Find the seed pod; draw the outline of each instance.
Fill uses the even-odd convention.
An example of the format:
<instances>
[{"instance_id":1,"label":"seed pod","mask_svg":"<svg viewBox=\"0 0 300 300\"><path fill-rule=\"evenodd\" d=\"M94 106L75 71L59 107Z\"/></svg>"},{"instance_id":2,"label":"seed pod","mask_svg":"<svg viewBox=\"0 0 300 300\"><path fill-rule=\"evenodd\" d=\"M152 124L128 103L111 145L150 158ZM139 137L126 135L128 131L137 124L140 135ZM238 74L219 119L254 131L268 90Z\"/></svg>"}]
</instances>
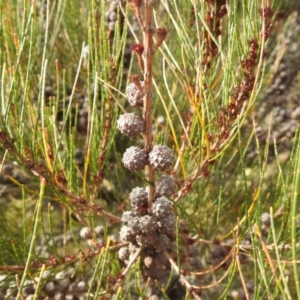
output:
<instances>
[{"instance_id":1,"label":"seed pod","mask_svg":"<svg viewBox=\"0 0 300 300\"><path fill-rule=\"evenodd\" d=\"M129 103L132 107L143 107L143 99L144 95L140 92L134 83L130 83L127 87L126 91L127 99ZM144 87L144 82L140 82L142 87Z\"/></svg>"},{"instance_id":2,"label":"seed pod","mask_svg":"<svg viewBox=\"0 0 300 300\"><path fill-rule=\"evenodd\" d=\"M140 230L140 218L136 216L136 214L131 211L125 211L121 219L122 223L128 227L130 227L133 231L134 233L138 233Z\"/></svg>"},{"instance_id":3,"label":"seed pod","mask_svg":"<svg viewBox=\"0 0 300 300\"><path fill-rule=\"evenodd\" d=\"M157 145L155 146L154 146L152 151L149 154L149 162L152 167L156 170L161 171L163 171L170 167L174 158L174 156L171 150L166 146L161 145Z\"/></svg>"},{"instance_id":4,"label":"seed pod","mask_svg":"<svg viewBox=\"0 0 300 300\"><path fill-rule=\"evenodd\" d=\"M155 186L157 194L161 196L168 196L173 195L177 186L174 178L170 176L164 175L156 182Z\"/></svg>"},{"instance_id":5,"label":"seed pod","mask_svg":"<svg viewBox=\"0 0 300 300\"><path fill-rule=\"evenodd\" d=\"M117 127L123 135L130 136L128 137L135 136L136 136L142 132L143 132L144 128L144 122L142 118L133 113L125 113L127 114L120 115L119 119L117 121Z\"/></svg>"},{"instance_id":6,"label":"seed pod","mask_svg":"<svg viewBox=\"0 0 300 300\"><path fill-rule=\"evenodd\" d=\"M140 227L141 231L145 234L155 233L158 227L157 222L158 221L156 217L155 216L145 215L146 216L142 216L139 220L140 220Z\"/></svg>"},{"instance_id":7,"label":"seed pod","mask_svg":"<svg viewBox=\"0 0 300 300\"><path fill-rule=\"evenodd\" d=\"M139 246L143 248L147 248L150 246L155 247L153 246L159 242L159 237L158 233L154 232L150 232L152 233L144 234L140 234L136 236L136 241Z\"/></svg>"},{"instance_id":8,"label":"seed pod","mask_svg":"<svg viewBox=\"0 0 300 300\"><path fill-rule=\"evenodd\" d=\"M174 213L172 212L173 213L169 214L162 218L161 219L158 223L158 229L161 234L163 234L167 235L170 239L174 240L175 239L176 227L176 217Z\"/></svg>"},{"instance_id":9,"label":"seed pod","mask_svg":"<svg viewBox=\"0 0 300 300\"><path fill-rule=\"evenodd\" d=\"M152 207L153 215L159 218L161 218L173 213L173 206L172 202L165 197L160 197L155 200Z\"/></svg>"},{"instance_id":10,"label":"seed pod","mask_svg":"<svg viewBox=\"0 0 300 300\"><path fill-rule=\"evenodd\" d=\"M120 239L125 241L134 242L135 242L136 238L136 234L131 227L130 227L123 225L120 230Z\"/></svg>"},{"instance_id":11,"label":"seed pod","mask_svg":"<svg viewBox=\"0 0 300 300\"><path fill-rule=\"evenodd\" d=\"M138 147L134 146L133 146L129 148L128 148L125 152L122 160L125 167L131 171L138 171L143 169L147 164L148 163L147 156L146 152L142 149Z\"/></svg>"},{"instance_id":12,"label":"seed pod","mask_svg":"<svg viewBox=\"0 0 300 300\"><path fill-rule=\"evenodd\" d=\"M137 234L138 233L140 232L141 228L140 218L139 217L135 217L133 218L128 221L128 225L127 226L131 228L132 228L133 232Z\"/></svg>"},{"instance_id":13,"label":"seed pod","mask_svg":"<svg viewBox=\"0 0 300 300\"><path fill-rule=\"evenodd\" d=\"M137 187L133 189L129 195L129 199L130 199L133 210L139 210L144 208L148 206L148 194L146 190L146 189L138 187Z\"/></svg>"},{"instance_id":14,"label":"seed pod","mask_svg":"<svg viewBox=\"0 0 300 300\"><path fill-rule=\"evenodd\" d=\"M160 234L159 237L159 242L153 245L155 249L159 252L163 252L162 251L170 249L172 246L173 245L171 241L166 235L162 234Z\"/></svg>"},{"instance_id":15,"label":"seed pod","mask_svg":"<svg viewBox=\"0 0 300 300\"><path fill-rule=\"evenodd\" d=\"M149 278L149 277L157 280L160 282L169 276L168 259L164 253L163 252L159 252L155 251L157 252L151 253L148 254L150 255L145 257L143 262L144 262L143 275L145 278ZM160 297L155 298L152 296L148 299L154 300L161 299ZM174 296L176 297L172 297L172 299L177 299L178 297Z\"/></svg>"},{"instance_id":16,"label":"seed pod","mask_svg":"<svg viewBox=\"0 0 300 300\"><path fill-rule=\"evenodd\" d=\"M136 217L136 215L131 211L125 211L122 216L121 220L123 224L128 225L128 224L132 218Z\"/></svg>"}]
</instances>

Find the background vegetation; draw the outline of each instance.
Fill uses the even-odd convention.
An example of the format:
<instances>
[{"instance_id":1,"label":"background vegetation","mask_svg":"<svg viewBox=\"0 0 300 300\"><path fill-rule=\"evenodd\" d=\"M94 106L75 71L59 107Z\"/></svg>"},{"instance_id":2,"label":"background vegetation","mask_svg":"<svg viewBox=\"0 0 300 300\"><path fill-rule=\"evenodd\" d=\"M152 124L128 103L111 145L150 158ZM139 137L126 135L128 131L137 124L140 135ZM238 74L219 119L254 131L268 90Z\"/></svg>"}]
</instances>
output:
<instances>
[{"instance_id":1,"label":"background vegetation","mask_svg":"<svg viewBox=\"0 0 300 300\"><path fill-rule=\"evenodd\" d=\"M166 280L150 286L143 281L139 259L123 277L125 267L118 257L118 249L125 243L119 239L120 217L129 207L128 194L134 187L146 184L143 172L137 174L128 172L122 164L122 155L131 142L116 130L116 121L121 112L130 112L125 93L130 74L139 72L138 63L131 53L130 45L143 39L135 17L126 1L116 6L117 1L42 1L0 0L0 69L1 73L0 114L0 202L0 299L149 299L194 299L300 299L299 268L299 220L300 154L299 120L300 88L298 77L300 56L297 52L300 40L300 10L298 1L224 1L162 0L155 3L154 23L168 29L168 37L155 56L153 128L155 144L166 144L177 154L172 173L177 180L178 192L172 199L178 219L172 270ZM141 139L136 137L135 144L142 144Z\"/></svg>"}]
</instances>

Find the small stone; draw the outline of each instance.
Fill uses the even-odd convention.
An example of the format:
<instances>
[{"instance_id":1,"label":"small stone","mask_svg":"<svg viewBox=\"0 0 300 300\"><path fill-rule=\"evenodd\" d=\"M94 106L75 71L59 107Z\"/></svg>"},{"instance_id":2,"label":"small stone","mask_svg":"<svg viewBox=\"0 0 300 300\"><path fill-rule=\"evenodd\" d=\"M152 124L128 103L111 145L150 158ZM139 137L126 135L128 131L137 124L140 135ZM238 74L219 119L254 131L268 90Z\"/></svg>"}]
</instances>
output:
<instances>
[{"instance_id":1,"label":"small stone","mask_svg":"<svg viewBox=\"0 0 300 300\"><path fill-rule=\"evenodd\" d=\"M114 11L110 13L109 16L110 21L117 21L117 13Z\"/></svg>"},{"instance_id":2,"label":"small stone","mask_svg":"<svg viewBox=\"0 0 300 300\"><path fill-rule=\"evenodd\" d=\"M55 283L51 281L50 281L46 283L44 287L44 290L47 295L51 297L53 297L55 294L57 290L57 287Z\"/></svg>"},{"instance_id":3,"label":"small stone","mask_svg":"<svg viewBox=\"0 0 300 300\"><path fill-rule=\"evenodd\" d=\"M64 294L59 292L60 293L56 293L53 299L56 300L65 300L65 295Z\"/></svg>"},{"instance_id":4,"label":"small stone","mask_svg":"<svg viewBox=\"0 0 300 300\"><path fill-rule=\"evenodd\" d=\"M287 72L285 71L281 71L279 74L279 76L283 79L285 79L287 76Z\"/></svg>"},{"instance_id":5,"label":"small stone","mask_svg":"<svg viewBox=\"0 0 300 300\"><path fill-rule=\"evenodd\" d=\"M69 287L71 283L71 280L68 278L61 280L57 283L59 283L59 291L63 293L66 293L67 292Z\"/></svg>"},{"instance_id":6,"label":"small stone","mask_svg":"<svg viewBox=\"0 0 300 300\"><path fill-rule=\"evenodd\" d=\"M33 283L33 281L31 280L26 280L24 284L24 286L22 290L23 297L24 296L26 296L31 295L35 293L35 289Z\"/></svg>"},{"instance_id":7,"label":"small stone","mask_svg":"<svg viewBox=\"0 0 300 300\"><path fill-rule=\"evenodd\" d=\"M2 288L6 286L6 280L8 276L8 275L1 274L0 277L0 288Z\"/></svg>"},{"instance_id":8,"label":"small stone","mask_svg":"<svg viewBox=\"0 0 300 300\"><path fill-rule=\"evenodd\" d=\"M91 229L87 227L83 227L80 231L80 233L79 233L81 238L84 239L91 239L92 237L92 233Z\"/></svg>"},{"instance_id":9,"label":"small stone","mask_svg":"<svg viewBox=\"0 0 300 300\"><path fill-rule=\"evenodd\" d=\"M104 226L100 225L96 226L94 230L97 237L103 237L104 235Z\"/></svg>"},{"instance_id":10,"label":"small stone","mask_svg":"<svg viewBox=\"0 0 300 300\"><path fill-rule=\"evenodd\" d=\"M56 95L56 93L52 86L46 86L44 91L45 95L46 98L53 97L57 96Z\"/></svg>"},{"instance_id":11,"label":"small stone","mask_svg":"<svg viewBox=\"0 0 300 300\"><path fill-rule=\"evenodd\" d=\"M158 145L154 146L152 151L149 154L149 163L154 169L159 171L163 171L170 167L172 164L174 157L173 153L172 153L171 149L166 146L161 145Z\"/></svg>"},{"instance_id":12,"label":"small stone","mask_svg":"<svg viewBox=\"0 0 300 300\"><path fill-rule=\"evenodd\" d=\"M87 283L86 285L85 281L79 281L77 284L77 286L78 292L82 293L87 291Z\"/></svg>"},{"instance_id":13,"label":"small stone","mask_svg":"<svg viewBox=\"0 0 300 300\"><path fill-rule=\"evenodd\" d=\"M148 268L152 265L153 261L153 257L149 256L148 256L144 258L144 263L147 268Z\"/></svg>"},{"instance_id":14,"label":"small stone","mask_svg":"<svg viewBox=\"0 0 300 300\"><path fill-rule=\"evenodd\" d=\"M130 137L139 135L139 134L143 132L144 128L144 122L142 118L133 113L125 113L127 114L120 115L119 119L117 121L117 127L122 134Z\"/></svg>"},{"instance_id":15,"label":"small stone","mask_svg":"<svg viewBox=\"0 0 300 300\"><path fill-rule=\"evenodd\" d=\"M270 227L271 223L271 219L270 214L266 212L267 213L263 213L261 216L261 221L265 228L266 226L267 228Z\"/></svg>"},{"instance_id":16,"label":"small stone","mask_svg":"<svg viewBox=\"0 0 300 300\"><path fill-rule=\"evenodd\" d=\"M203 266L199 257L189 257L188 261L191 266L195 269L199 269L203 268Z\"/></svg>"},{"instance_id":17,"label":"small stone","mask_svg":"<svg viewBox=\"0 0 300 300\"><path fill-rule=\"evenodd\" d=\"M113 21L109 22L107 26L109 31L114 31L115 27L115 23L116 22Z\"/></svg>"},{"instance_id":18,"label":"small stone","mask_svg":"<svg viewBox=\"0 0 300 300\"><path fill-rule=\"evenodd\" d=\"M76 149L75 152L75 161L77 165L83 165L84 161L84 154L82 150L78 149Z\"/></svg>"},{"instance_id":19,"label":"small stone","mask_svg":"<svg viewBox=\"0 0 300 300\"><path fill-rule=\"evenodd\" d=\"M145 151L139 147L133 146L129 148L128 148L125 152L122 160L125 167L131 171L139 171L143 169L147 164L148 163L147 159L147 155Z\"/></svg>"},{"instance_id":20,"label":"small stone","mask_svg":"<svg viewBox=\"0 0 300 300\"><path fill-rule=\"evenodd\" d=\"M45 270L42 276L44 279L45 279L51 275L51 271L49 270Z\"/></svg>"},{"instance_id":21,"label":"small stone","mask_svg":"<svg viewBox=\"0 0 300 300\"><path fill-rule=\"evenodd\" d=\"M56 272L55 279L57 280L61 280L67 277L67 272L64 270L61 271L57 273Z\"/></svg>"},{"instance_id":22,"label":"small stone","mask_svg":"<svg viewBox=\"0 0 300 300\"><path fill-rule=\"evenodd\" d=\"M296 120L299 119L300 119L300 107L297 107L296 109L292 111L290 116L291 118Z\"/></svg>"},{"instance_id":23,"label":"small stone","mask_svg":"<svg viewBox=\"0 0 300 300\"><path fill-rule=\"evenodd\" d=\"M18 291L17 292L17 287L15 282L10 282L8 287L6 291L6 299L14 299L13 296L16 296Z\"/></svg>"},{"instance_id":24,"label":"small stone","mask_svg":"<svg viewBox=\"0 0 300 300\"><path fill-rule=\"evenodd\" d=\"M79 299L76 295L72 295L70 294L65 296L65 300L79 300Z\"/></svg>"}]
</instances>

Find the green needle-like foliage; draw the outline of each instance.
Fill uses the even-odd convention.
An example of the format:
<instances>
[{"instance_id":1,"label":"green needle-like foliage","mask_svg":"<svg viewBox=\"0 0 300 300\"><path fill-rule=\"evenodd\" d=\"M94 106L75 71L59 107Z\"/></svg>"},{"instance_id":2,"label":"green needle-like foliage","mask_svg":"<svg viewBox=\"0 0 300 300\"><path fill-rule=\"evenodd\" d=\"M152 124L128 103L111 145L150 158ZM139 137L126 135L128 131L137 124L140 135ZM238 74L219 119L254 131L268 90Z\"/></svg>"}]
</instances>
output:
<instances>
[{"instance_id":1,"label":"green needle-like foliage","mask_svg":"<svg viewBox=\"0 0 300 300\"><path fill-rule=\"evenodd\" d=\"M228 0L122 0L52 1L0 0L0 280L0 299L24 299L31 294L34 299L53 299L59 293L64 297L73 293L80 299L300 299L299 266L299 202L300 180L299 81L300 10L298 1ZM124 211L130 210L129 193L137 186L154 190L154 183L148 171L131 172L123 166L122 157L127 148L133 145L144 147L145 135L153 138L153 145L167 145L176 157L166 174L176 179L176 193L167 197L173 202L173 211L177 218L172 250L157 256L156 265L163 264L167 274L163 279L146 268L148 247L139 250L127 263L120 259L120 249L130 244L120 239L121 218ZM153 6L154 41L157 46L152 64L151 125L146 134L127 139L117 129L117 120L121 114L135 112L126 100L126 89L135 73L143 81L136 48L146 42L134 6L140 3ZM146 59L144 52L139 58Z\"/></svg>"}]
</instances>

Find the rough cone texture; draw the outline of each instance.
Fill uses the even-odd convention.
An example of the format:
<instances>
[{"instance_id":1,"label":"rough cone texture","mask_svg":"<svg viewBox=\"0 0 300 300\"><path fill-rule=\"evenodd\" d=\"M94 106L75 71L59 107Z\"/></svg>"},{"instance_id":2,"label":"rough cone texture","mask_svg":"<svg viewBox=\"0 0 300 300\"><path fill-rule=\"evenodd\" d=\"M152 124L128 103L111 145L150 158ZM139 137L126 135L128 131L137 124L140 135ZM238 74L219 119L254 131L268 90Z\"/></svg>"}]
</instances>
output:
<instances>
[{"instance_id":1,"label":"rough cone texture","mask_svg":"<svg viewBox=\"0 0 300 300\"><path fill-rule=\"evenodd\" d=\"M174 178L170 176L164 175L156 182L155 186L157 194L158 194L161 196L169 196L175 193L176 188L177 186Z\"/></svg>"},{"instance_id":2,"label":"rough cone texture","mask_svg":"<svg viewBox=\"0 0 300 300\"><path fill-rule=\"evenodd\" d=\"M127 99L129 103L132 107L143 107L143 94L139 91L134 83L130 83L127 87L126 91ZM144 87L144 82L140 82L142 87Z\"/></svg>"},{"instance_id":3,"label":"rough cone texture","mask_svg":"<svg viewBox=\"0 0 300 300\"><path fill-rule=\"evenodd\" d=\"M160 281L164 279L167 275L167 271L169 268L168 260L166 256L162 253L158 252L150 256L146 256L143 261L144 262L143 269L143 276L146 278L150 277L156 279Z\"/></svg>"},{"instance_id":4,"label":"rough cone texture","mask_svg":"<svg viewBox=\"0 0 300 300\"><path fill-rule=\"evenodd\" d=\"M131 171L137 171L141 170L146 166L148 162L147 160L147 156L146 152L142 149L138 147L134 146L128 148L125 152L122 160L125 167Z\"/></svg>"},{"instance_id":5,"label":"rough cone texture","mask_svg":"<svg viewBox=\"0 0 300 300\"><path fill-rule=\"evenodd\" d=\"M145 210L148 206L148 194L145 188L135 187L129 195L129 200L130 198L132 208L134 212L140 212Z\"/></svg>"},{"instance_id":6,"label":"rough cone texture","mask_svg":"<svg viewBox=\"0 0 300 300\"><path fill-rule=\"evenodd\" d=\"M136 234L131 227L127 226L123 225L125 226L122 226L119 235L120 233L120 239L126 241L130 242L135 243L136 239L134 238L136 238Z\"/></svg>"},{"instance_id":7,"label":"rough cone texture","mask_svg":"<svg viewBox=\"0 0 300 300\"><path fill-rule=\"evenodd\" d=\"M162 218L172 213L173 207L173 206L172 202L165 197L159 197L161 198L157 198L153 204L152 209L154 215L159 218Z\"/></svg>"},{"instance_id":8,"label":"rough cone texture","mask_svg":"<svg viewBox=\"0 0 300 300\"><path fill-rule=\"evenodd\" d=\"M138 247L156 252L160 252L166 250L171 250L175 237L176 221L176 217L173 211L173 207L172 202L165 197L161 197L156 199L152 206L153 214L147 214L140 216L138 212L132 211L128 211L124 212L122 218L121 218L123 225L120 231L120 238ZM145 189L137 187L130 194L131 201L141 203L145 202L147 193Z\"/></svg>"},{"instance_id":9,"label":"rough cone texture","mask_svg":"<svg viewBox=\"0 0 300 300\"><path fill-rule=\"evenodd\" d=\"M156 170L159 171L163 171L170 167L172 164L174 157L174 156L172 152L167 146L159 145L155 145L157 146L154 146L152 151L149 154L149 162L152 167Z\"/></svg>"},{"instance_id":10,"label":"rough cone texture","mask_svg":"<svg viewBox=\"0 0 300 300\"><path fill-rule=\"evenodd\" d=\"M140 218L140 223L141 231L146 234L155 233L157 228L157 223L158 221L156 217L151 215L146 215Z\"/></svg>"},{"instance_id":11,"label":"rough cone texture","mask_svg":"<svg viewBox=\"0 0 300 300\"><path fill-rule=\"evenodd\" d=\"M121 220L125 225L129 225L127 224L129 223L131 219L135 217L135 214L131 211L125 211L123 214L123 215L121 219Z\"/></svg>"},{"instance_id":12,"label":"rough cone texture","mask_svg":"<svg viewBox=\"0 0 300 300\"><path fill-rule=\"evenodd\" d=\"M130 136L128 137L140 135L139 134L144 131L144 122L142 118L133 113L125 113L127 114L120 115L120 116L117 122L117 127L123 135Z\"/></svg>"},{"instance_id":13,"label":"rough cone texture","mask_svg":"<svg viewBox=\"0 0 300 300\"><path fill-rule=\"evenodd\" d=\"M175 237L176 219L176 217L174 213L172 212L168 213L170 214L166 214L166 216L161 219L162 220L158 222L159 227L159 231L163 233L172 238L173 241Z\"/></svg>"}]
</instances>

